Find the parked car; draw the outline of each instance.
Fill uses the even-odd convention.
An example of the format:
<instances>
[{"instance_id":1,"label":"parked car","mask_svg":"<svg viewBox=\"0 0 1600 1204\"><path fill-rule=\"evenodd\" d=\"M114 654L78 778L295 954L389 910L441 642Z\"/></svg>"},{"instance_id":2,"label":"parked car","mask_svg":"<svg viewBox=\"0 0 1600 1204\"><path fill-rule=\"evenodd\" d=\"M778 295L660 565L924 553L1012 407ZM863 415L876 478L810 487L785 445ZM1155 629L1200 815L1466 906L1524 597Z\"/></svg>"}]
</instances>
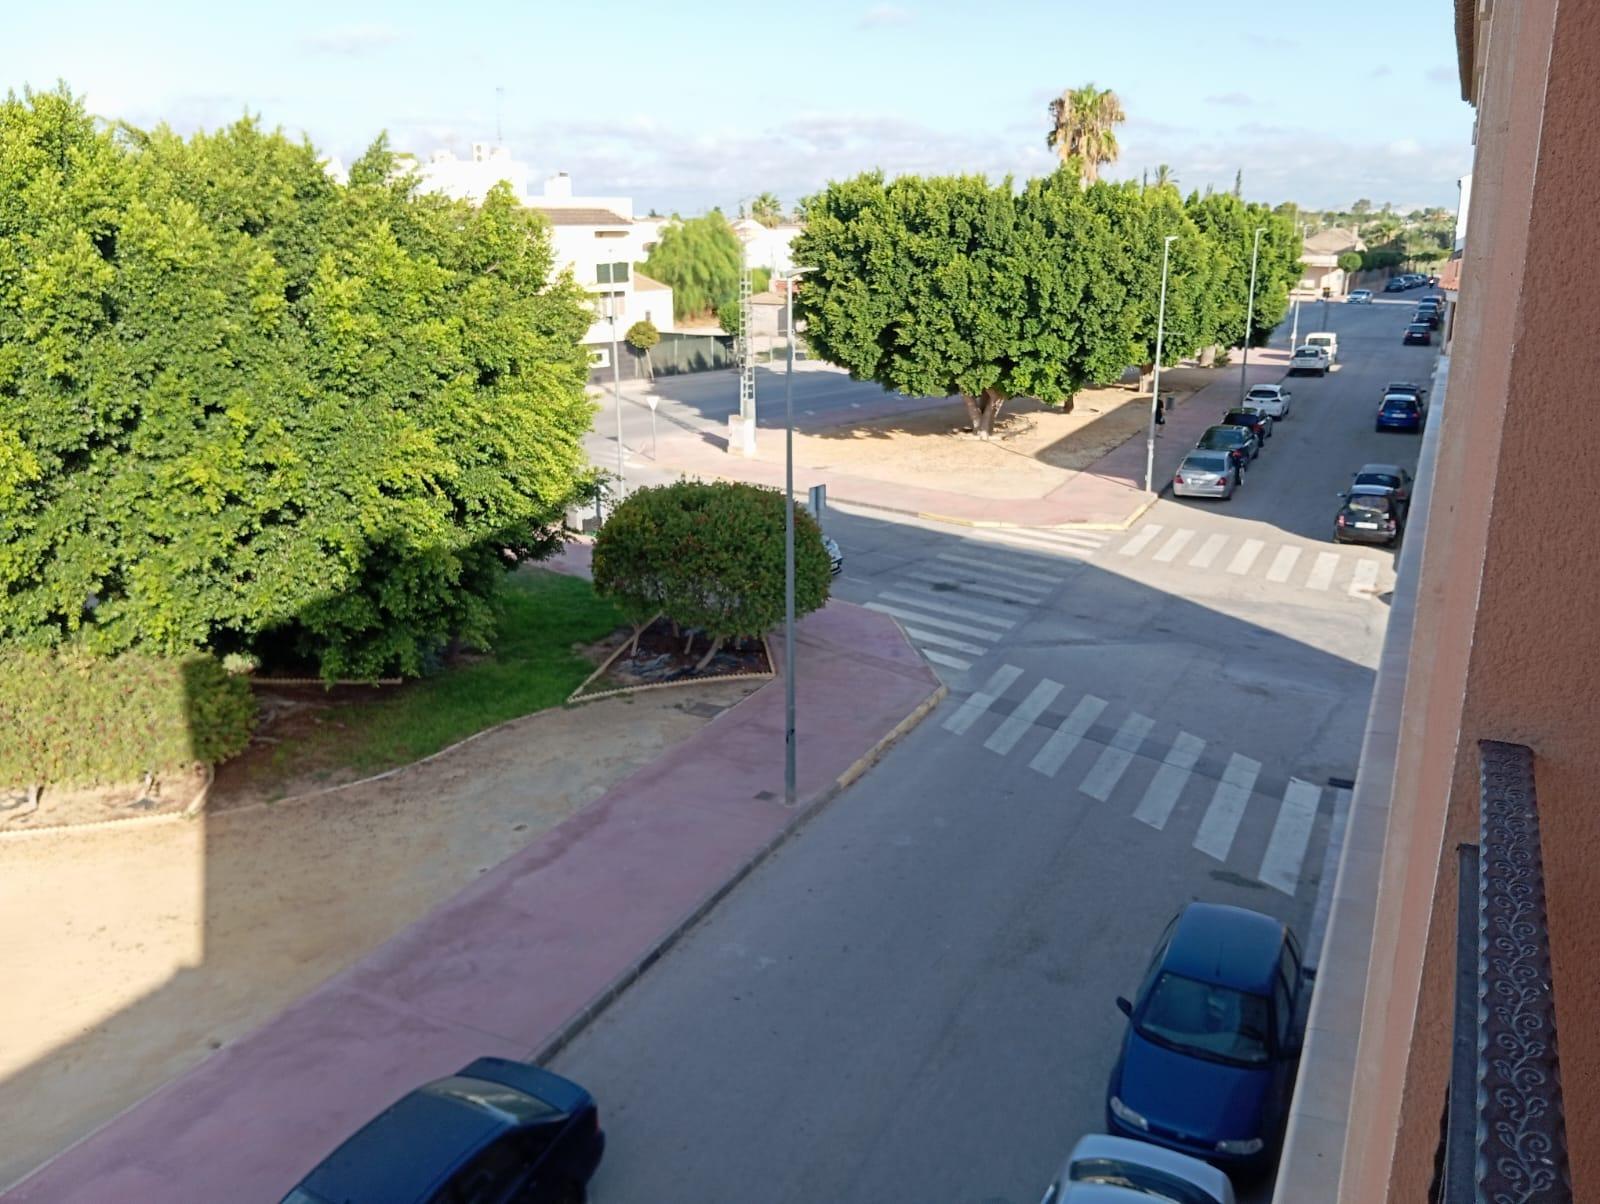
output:
<instances>
[{"instance_id":1,"label":"parked car","mask_svg":"<svg viewBox=\"0 0 1600 1204\"><path fill-rule=\"evenodd\" d=\"M824 547L828 555L830 563L830 571L833 576L837 576L842 572L843 558L842 551L837 542L831 537L824 534L823 539Z\"/></svg>"},{"instance_id":2,"label":"parked car","mask_svg":"<svg viewBox=\"0 0 1600 1204\"><path fill-rule=\"evenodd\" d=\"M1338 362L1338 339L1336 333L1323 331L1309 333L1304 337L1303 345L1322 348L1326 352L1329 366Z\"/></svg>"},{"instance_id":3,"label":"parked car","mask_svg":"<svg viewBox=\"0 0 1600 1204\"><path fill-rule=\"evenodd\" d=\"M1310 346L1301 346L1294 351L1287 370L1290 375L1305 372L1326 375L1329 369L1330 363L1326 351L1320 347Z\"/></svg>"},{"instance_id":4,"label":"parked car","mask_svg":"<svg viewBox=\"0 0 1600 1204\"><path fill-rule=\"evenodd\" d=\"M1348 294L1346 301L1347 304L1371 304L1373 299L1373 295L1371 291L1367 289L1357 289Z\"/></svg>"},{"instance_id":5,"label":"parked car","mask_svg":"<svg viewBox=\"0 0 1600 1204\"><path fill-rule=\"evenodd\" d=\"M1415 397L1420 403L1425 405L1427 389L1421 385L1411 382L1390 382L1385 389L1385 396L1392 394L1407 394Z\"/></svg>"},{"instance_id":6,"label":"parked car","mask_svg":"<svg viewBox=\"0 0 1600 1204\"><path fill-rule=\"evenodd\" d=\"M1230 498L1241 481L1241 470L1228 451L1195 451L1189 453L1180 464L1173 477L1173 495L1179 497L1214 497L1226 500Z\"/></svg>"},{"instance_id":7,"label":"parked car","mask_svg":"<svg viewBox=\"0 0 1600 1204\"><path fill-rule=\"evenodd\" d=\"M1375 420L1376 431L1397 430L1420 432L1424 423L1424 406L1417 397L1403 393L1392 393L1385 396L1379 407Z\"/></svg>"},{"instance_id":8,"label":"parked car","mask_svg":"<svg viewBox=\"0 0 1600 1204\"><path fill-rule=\"evenodd\" d=\"M429 1204L473 1200L518 1201L524 1204L574 1204L584 1199L588 1183L602 1158L605 1142L595 1101L582 1086L531 1065L496 1057L477 1058L459 1072L411 1091L339 1146L286 1196L281 1204Z\"/></svg>"},{"instance_id":9,"label":"parked car","mask_svg":"<svg viewBox=\"0 0 1600 1204\"><path fill-rule=\"evenodd\" d=\"M1106 1123L1111 1134L1145 1140L1222 1166L1251 1171L1270 1165L1286 1119L1298 1064L1310 991L1298 943L1287 927L1271 917L1237 907L1197 902L1188 904L1163 932L1134 1000L1118 997L1117 1005L1129 1021L1108 1085Z\"/></svg>"},{"instance_id":10,"label":"parked car","mask_svg":"<svg viewBox=\"0 0 1600 1204\"><path fill-rule=\"evenodd\" d=\"M1431 330L1437 330L1442 322L1442 311L1435 307L1419 307L1415 312L1412 318L1412 324L1427 324Z\"/></svg>"},{"instance_id":11,"label":"parked car","mask_svg":"<svg viewBox=\"0 0 1600 1204\"><path fill-rule=\"evenodd\" d=\"M1252 408L1240 407L1225 412L1221 419L1221 424L1226 425L1240 426L1250 430L1256 435L1259 444L1264 445L1264 441L1272 436L1273 419Z\"/></svg>"},{"instance_id":12,"label":"parked car","mask_svg":"<svg viewBox=\"0 0 1600 1204\"><path fill-rule=\"evenodd\" d=\"M1243 404L1245 408L1258 410L1277 421L1282 421L1289 417L1292 399L1292 391L1280 385L1264 384L1250 387Z\"/></svg>"},{"instance_id":13,"label":"parked car","mask_svg":"<svg viewBox=\"0 0 1600 1204\"><path fill-rule=\"evenodd\" d=\"M1403 336L1403 345L1417 345L1430 346L1432 342L1431 333L1431 326L1425 322L1413 322L1407 326Z\"/></svg>"},{"instance_id":14,"label":"parked car","mask_svg":"<svg viewBox=\"0 0 1600 1204\"><path fill-rule=\"evenodd\" d=\"M1145 1142L1094 1133L1079 1140L1057 1178L1046 1191L1040 1204L1216 1204L1237 1204L1232 1185L1224 1172L1202 1161Z\"/></svg>"},{"instance_id":15,"label":"parked car","mask_svg":"<svg viewBox=\"0 0 1600 1204\"><path fill-rule=\"evenodd\" d=\"M1260 453L1260 444L1253 432L1245 428L1229 425L1217 425L1208 428L1197 442L1195 450L1212 451L1230 451L1242 471Z\"/></svg>"},{"instance_id":16,"label":"parked car","mask_svg":"<svg viewBox=\"0 0 1600 1204\"><path fill-rule=\"evenodd\" d=\"M1360 542L1393 544L1401 537L1405 519L1404 508L1389 489L1359 486L1338 495L1343 503L1335 518L1334 539L1335 543Z\"/></svg>"},{"instance_id":17,"label":"parked car","mask_svg":"<svg viewBox=\"0 0 1600 1204\"><path fill-rule=\"evenodd\" d=\"M1383 463L1370 463L1362 466L1353 476L1352 491L1367 489L1388 491L1403 510L1408 508L1411 497L1412 478L1408 471L1399 465Z\"/></svg>"},{"instance_id":18,"label":"parked car","mask_svg":"<svg viewBox=\"0 0 1600 1204\"><path fill-rule=\"evenodd\" d=\"M1384 289L1385 292L1398 292L1405 291L1409 286L1403 277L1396 276L1389 279L1385 282Z\"/></svg>"}]
</instances>

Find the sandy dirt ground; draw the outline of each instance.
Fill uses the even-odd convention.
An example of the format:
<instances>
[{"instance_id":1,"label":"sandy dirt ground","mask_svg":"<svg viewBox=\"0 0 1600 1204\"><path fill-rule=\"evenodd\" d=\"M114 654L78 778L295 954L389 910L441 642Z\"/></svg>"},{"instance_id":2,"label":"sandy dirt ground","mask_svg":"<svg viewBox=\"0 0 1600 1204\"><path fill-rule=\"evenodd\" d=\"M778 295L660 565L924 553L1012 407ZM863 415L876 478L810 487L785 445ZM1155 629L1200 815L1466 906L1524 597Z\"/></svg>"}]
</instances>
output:
<instances>
[{"instance_id":1,"label":"sandy dirt ground","mask_svg":"<svg viewBox=\"0 0 1600 1204\"><path fill-rule=\"evenodd\" d=\"M303 801L247 807L188 819L0 839L0 1050L0 1189L221 1046L243 1035L700 727L762 684L752 680L658 691L530 715L445 756L387 779Z\"/></svg>"},{"instance_id":2,"label":"sandy dirt ground","mask_svg":"<svg viewBox=\"0 0 1600 1204\"><path fill-rule=\"evenodd\" d=\"M1075 397L1071 413L1024 398L1007 402L990 441L969 434L966 407L958 400L947 405L896 416L841 425L823 432L795 434L795 459L799 465L865 476L893 484L922 487L937 479L943 488L998 500L1042 498L1144 427L1148 417L1149 394L1136 394L1125 386L1085 389ZM1181 400L1197 385L1163 376L1162 392ZM764 443L760 458L783 458L782 442L774 440Z\"/></svg>"}]
</instances>

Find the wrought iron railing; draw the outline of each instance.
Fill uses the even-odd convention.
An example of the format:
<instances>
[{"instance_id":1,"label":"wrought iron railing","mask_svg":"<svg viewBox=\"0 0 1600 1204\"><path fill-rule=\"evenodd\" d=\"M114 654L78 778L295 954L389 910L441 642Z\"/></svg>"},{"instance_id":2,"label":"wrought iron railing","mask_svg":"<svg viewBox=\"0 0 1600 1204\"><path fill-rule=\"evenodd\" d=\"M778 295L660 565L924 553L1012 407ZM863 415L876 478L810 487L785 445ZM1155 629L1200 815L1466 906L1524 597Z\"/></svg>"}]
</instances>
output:
<instances>
[{"instance_id":1,"label":"wrought iron railing","mask_svg":"<svg viewBox=\"0 0 1600 1204\"><path fill-rule=\"evenodd\" d=\"M1564 1204L1572 1199L1568 1167L1532 750L1520 745L1484 740L1480 744L1480 841L1459 849L1461 867L1453 1060L1443 1146L1434 1198L1448 1204Z\"/></svg>"}]
</instances>

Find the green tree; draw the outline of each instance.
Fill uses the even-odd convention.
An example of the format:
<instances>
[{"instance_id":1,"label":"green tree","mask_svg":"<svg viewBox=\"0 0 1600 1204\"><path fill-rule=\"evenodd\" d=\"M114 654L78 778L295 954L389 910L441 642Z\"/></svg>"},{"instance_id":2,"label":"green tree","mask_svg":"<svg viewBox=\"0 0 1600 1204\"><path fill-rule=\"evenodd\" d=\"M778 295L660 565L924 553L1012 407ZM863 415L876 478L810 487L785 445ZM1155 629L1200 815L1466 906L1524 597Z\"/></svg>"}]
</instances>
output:
<instances>
[{"instance_id":1,"label":"green tree","mask_svg":"<svg viewBox=\"0 0 1600 1204\"><path fill-rule=\"evenodd\" d=\"M741 334L742 318L742 309L739 300L735 298L723 302L716 307L716 317L718 324L725 333L735 336Z\"/></svg>"},{"instance_id":2,"label":"green tree","mask_svg":"<svg viewBox=\"0 0 1600 1204\"><path fill-rule=\"evenodd\" d=\"M653 366L650 355L651 350L659 344L661 335L657 327L647 319L643 319L630 326L625 335L626 342L645 357L647 376L653 377Z\"/></svg>"},{"instance_id":3,"label":"green tree","mask_svg":"<svg viewBox=\"0 0 1600 1204\"><path fill-rule=\"evenodd\" d=\"M785 616L785 498L779 491L741 483L686 480L660 487L638 489L619 505L596 536L592 573L597 591L615 601L638 630L659 612L681 626L705 632L712 640L697 667L705 667L728 639L758 638L777 626ZM818 525L806 510L795 509L795 614L807 614L827 602L831 568Z\"/></svg>"},{"instance_id":4,"label":"green tree","mask_svg":"<svg viewBox=\"0 0 1600 1204\"><path fill-rule=\"evenodd\" d=\"M1063 165L1076 164L1075 169L1085 183L1093 183L1098 177L1100 166L1116 161L1120 151L1114 128L1127 118L1118 95L1109 89L1098 89L1091 83L1082 87L1068 90L1050 102L1048 109L1051 125L1047 135L1047 146L1056 151Z\"/></svg>"},{"instance_id":5,"label":"green tree","mask_svg":"<svg viewBox=\"0 0 1600 1204\"><path fill-rule=\"evenodd\" d=\"M1295 224L1285 215L1273 213L1265 204L1247 204L1230 193L1191 197L1186 205L1190 217L1209 240L1213 255L1213 271L1208 284L1208 301L1211 329L1202 336L1202 345L1236 346L1247 336L1259 346L1287 312L1290 288L1299 280L1301 240ZM1251 263L1257 227L1264 230L1256 266L1256 284L1253 308L1250 304ZM1248 335L1245 330L1247 313L1254 315Z\"/></svg>"},{"instance_id":6,"label":"green tree","mask_svg":"<svg viewBox=\"0 0 1600 1204\"><path fill-rule=\"evenodd\" d=\"M713 315L719 306L738 295L742 248L736 233L720 211L714 210L706 215L686 220L676 218L665 227L643 266L647 275L668 285L674 290L674 316L680 320Z\"/></svg>"},{"instance_id":7,"label":"green tree","mask_svg":"<svg viewBox=\"0 0 1600 1204\"><path fill-rule=\"evenodd\" d=\"M100 129L65 88L0 102L0 497L0 641L110 653L253 652L310 663L329 678L423 671L452 639L480 646L491 633L495 592L508 564L552 549L565 508L592 487L581 440L590 425L581 339L591 319L581 289L556 271L547 226L501 187L479 207L414 193L381 139L352 168L348 188L329 180L314 149L247 121L187 140L168 130Z\"/></svg>"},{"instance_id":8,"label":"green tree","mask_svg":"<svg viewBox=\"0 0 1600 1204\"><path fill-rule=\"evenodd\" d=\"M1338 256L1337 266L1347 273L1352 273L1360 269L1362 264L1362 256L1359 252L1349 251Z\"/></svg>"},{"instance_id":9,"label":"green tree","mask_svg":"<svg viewBox=\"0 0 1600 1204\"><path fill-rule=\"evenodd\" d=\"M1372 212L1372 202L1366 198L1362 198L1355 201L1351 206L1350 213L1358 217L1362 217Z\"/></svg>"},{"instance_id":10,"label":"green tree","mask_svg":"<svg viewBox=\"0 0 1600 1204\"><path fill-rule=\"evenodd\" d=\"M1170 165L1163 163L1157 165L1155 176L1153 183L1155 188L1170 188L1174 190L1178 189L1179 181Z\"/></svg>"},{"instance_id":11,"label":"green tree","mask_svg":"<svg viewBox=\"0 0 1600 1204\"><path fill-rule=\"evenodd\" d=\"M769 228L779 225L783 219L783 210L781 202L774 193L767 191L754 198L750 207L750 215L752 219Z\"/></svg>"}]
</instances>

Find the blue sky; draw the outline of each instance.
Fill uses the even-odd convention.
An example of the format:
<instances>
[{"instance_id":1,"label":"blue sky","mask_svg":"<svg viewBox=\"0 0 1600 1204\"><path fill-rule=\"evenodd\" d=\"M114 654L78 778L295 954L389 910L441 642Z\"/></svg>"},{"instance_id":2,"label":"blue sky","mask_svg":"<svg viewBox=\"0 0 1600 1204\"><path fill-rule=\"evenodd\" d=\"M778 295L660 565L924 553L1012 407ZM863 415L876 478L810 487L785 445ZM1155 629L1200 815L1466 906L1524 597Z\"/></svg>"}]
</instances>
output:
<instances>
[{"instance_id":1,"label":"blue sky","mask_svg":"<svg viewBox=\"0 0 1600 1204\"><path fill-rule=\"evenodd\" d=\"M1458 95L1450 5L1443 0L1351 0L1322 14L1249 0L914 0L816 0L804 5L489 0L220 4L213 0L79 0L68 19L38 3L9 15L0 48L0 88L46 87L63 78L99 115L193 130L253 112L348 161L385 128L397 148L422 152L494 139L499 102L505 142L540 175L567 169L581 194L634 196L637 209L696 211L771 188L786 202L860 169L1029 175L1048 171L1046 103L1063 88L1091 81L1118 92L1128 113L1116 177L1171 163L1183 188L1229 187L1242 167L1247 198L1327 207L1365 196L1380 204L1456 206L1456 178L1470 168L1472 111Z\"/></svg>"}]
</instances>

